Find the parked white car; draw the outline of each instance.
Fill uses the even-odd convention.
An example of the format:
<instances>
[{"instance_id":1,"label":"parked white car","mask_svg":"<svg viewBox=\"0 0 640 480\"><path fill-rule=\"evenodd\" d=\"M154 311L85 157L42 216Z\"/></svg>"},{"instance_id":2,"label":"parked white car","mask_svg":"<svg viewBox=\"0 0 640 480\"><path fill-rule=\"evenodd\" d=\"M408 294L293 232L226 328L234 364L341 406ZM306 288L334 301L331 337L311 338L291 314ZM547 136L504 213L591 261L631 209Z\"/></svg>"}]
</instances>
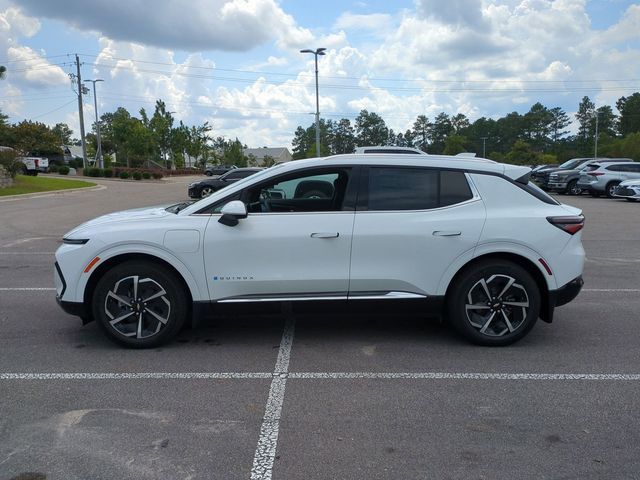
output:
<instances>
[{"instance_id":1,"label":"parked white car","mask_svg":"<svg viewBox=\"0 0 640 480\"><path fill-rule=\"evenodd\" d=\"M223 304L325 300L398 302L405 299L444 313L444 318L471 342L487 345L506 345L525 337L539 317L551 323L555 307L571 301L581 289L584 254L580 234L585 221L579 209L559 203L528 181L530 168L470 158L414 155L349 155L289 162L255 174L194 203L121 212L96 218L68 232L56 254L55 281L58 301L62 308L88 322L94 318L112 340L130 347L153 347L172 338L190 317L192 323L209 308Z\"/></svg>"},{"instance_id":2,"label":"parked white car","mask_svg":"<svg viewBox=\"0 0 640 480\"><path fill-rule=\"evenodd\" d=\"M620 198L624 198L630 201L640 201L640 178L636 179L623 181L613 189L613 197Z\"/></svg>"}]
</instances>

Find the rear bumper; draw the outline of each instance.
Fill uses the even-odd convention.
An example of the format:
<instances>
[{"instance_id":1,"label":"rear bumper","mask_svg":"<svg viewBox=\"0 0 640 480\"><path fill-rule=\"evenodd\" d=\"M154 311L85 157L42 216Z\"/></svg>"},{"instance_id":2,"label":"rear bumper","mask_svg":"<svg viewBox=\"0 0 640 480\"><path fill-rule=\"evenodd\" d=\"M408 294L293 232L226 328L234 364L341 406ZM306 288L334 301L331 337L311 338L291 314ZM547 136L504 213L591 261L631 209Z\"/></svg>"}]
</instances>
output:
<instances>
[{"instance_id":1,"label":"rear bumper","mask_svg":"<svg viewBox=\"0 0 640 480\"><path fill-rule=\"evenodd\" d=\"M561 306L570 302L575 299L581 290L584 283L582 276L579 276L558 289L549 292L550 298L550 303L554 306Z\"/></svg>"},{"instance_id":2,"label":"rear bumper","mask_svg":"<svg viewBox=\"0 0 640 480\"><path fill-rule=\"evenodd\" d=\"M568 303L575 299L581 290L584 283L582 276L580 275L563 286L556 290L549 291L547 301L543 303L543 307L539 317L546 322L550 324L553 320L555 307L559 307Z\"/></svg>"}]
</instances>

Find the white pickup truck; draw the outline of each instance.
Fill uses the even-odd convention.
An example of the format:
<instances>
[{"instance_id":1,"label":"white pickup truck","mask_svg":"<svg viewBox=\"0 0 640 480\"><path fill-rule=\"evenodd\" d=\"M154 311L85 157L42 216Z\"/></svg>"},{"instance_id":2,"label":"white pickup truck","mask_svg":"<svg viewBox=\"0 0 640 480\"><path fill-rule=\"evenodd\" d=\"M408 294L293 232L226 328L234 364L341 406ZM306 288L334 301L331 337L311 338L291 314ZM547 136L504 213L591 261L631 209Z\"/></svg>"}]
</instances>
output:
<instances>
[{"instance_id":1,"label":"white pickup truck","mask_svg":"<svg viewBox=\"0 0 640 480\"><path fill-rule=\"evenodd\" d=\"M23 164L23 174L28 175L36 176L39 171L46 172L48 171L49 163L48 158L40 157L17 157Z\"/></svg>"}]
</instances>

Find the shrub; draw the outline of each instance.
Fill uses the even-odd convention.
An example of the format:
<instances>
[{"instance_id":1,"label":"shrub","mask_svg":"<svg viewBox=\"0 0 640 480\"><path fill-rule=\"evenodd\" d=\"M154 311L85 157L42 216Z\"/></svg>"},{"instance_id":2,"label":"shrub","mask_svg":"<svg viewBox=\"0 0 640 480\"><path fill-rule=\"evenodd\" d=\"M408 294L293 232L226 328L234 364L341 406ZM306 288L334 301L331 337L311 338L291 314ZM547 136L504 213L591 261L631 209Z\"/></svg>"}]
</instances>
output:
<instances>
[{"instance_id":1,"label":"shrub","mask_svg":"<svg viewBox=\"0 0 640 480\"><path fill-rule=\"evenodd\" d=\"M149 179L151 178L151 174L148 172L143 172L142 174L142 178L145 179Z\"/></svg>"},{"instance_id":2,"label":"shrub","mask_svg":"<svg viewBox=\"0 0 640 480\"><path fill-rule=\"evenodd\" d=\"M134 180L141 180L142 178L142 173L137 171L133 173L133 176Z\"/></svg>"},{"instance_id":3,"label":"shrub","mask_svg":"<svg viewBox=\"0 0 640 480\"><path fill-rule=\"evenodd\" d=\"M163 178L163 174L160 172L153 172L152 175L154 179L158 180L162 178Z\"/></svg>"},{"instance_id":4,"label":"shrub","mask_svg":"<svg viewBox=\"0 0 640 480\"><path fill-rule=\"evenodd\" d=\"M123 179L128 179L130 175L129 172L125 171L121 171L123 172L120 172L120 178Z\"/></svg>"},{"instance_id":5,"label":"shrub","mask_svg":"<svg viewBox=\"0 0 640 480\"><path fill-rule=\"evenodd\" d=\"M48 168L48 172L50 173L54 173L58 172L58 171L60 167L56 164L50 164L50 165Z\"/></svg>"},{"instance_id":6,"label":"shrub","mask_svg":"<svg viewBox=\"0 0 640 480\"><path fill-rule=\"evenodd\" d=\"M103 174L104 172L104 177L109 178L113 177L113 173L114 173L112 169L108 168L105 168Z\"/></svg>"},{"instance_id":7,"label":"shrub","mask_svg":"<svg viewBox=\"0 0 640 480\"><path fill-rule=\"evenodd\" d=\"M57 170L60 175L68 175L70 168L67 166L59 166L61 167L57 167Z\"/></svg>"}]
</instances>

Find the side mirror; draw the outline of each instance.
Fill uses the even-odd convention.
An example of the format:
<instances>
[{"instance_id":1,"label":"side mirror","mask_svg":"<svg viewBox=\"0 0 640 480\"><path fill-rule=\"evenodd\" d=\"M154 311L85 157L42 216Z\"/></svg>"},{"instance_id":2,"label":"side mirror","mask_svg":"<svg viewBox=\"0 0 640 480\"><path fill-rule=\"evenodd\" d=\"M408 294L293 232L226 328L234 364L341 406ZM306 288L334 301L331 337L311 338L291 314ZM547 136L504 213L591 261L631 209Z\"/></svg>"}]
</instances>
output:
<instances>
[{"instance_id":1,"label":"side mirror","mask_svg":"<svg viewBox=\"0 0 640 480\"><path fill-rule=\"evenodd\" d=\"M224 225L229 226L235 226L239 224L239 219L243 219L247 217L247 212L245 204L241 201L235 200L228 203L223 207L221 211L222 215L219 219L218 222Z\"/></svg>"}]
</instances>

